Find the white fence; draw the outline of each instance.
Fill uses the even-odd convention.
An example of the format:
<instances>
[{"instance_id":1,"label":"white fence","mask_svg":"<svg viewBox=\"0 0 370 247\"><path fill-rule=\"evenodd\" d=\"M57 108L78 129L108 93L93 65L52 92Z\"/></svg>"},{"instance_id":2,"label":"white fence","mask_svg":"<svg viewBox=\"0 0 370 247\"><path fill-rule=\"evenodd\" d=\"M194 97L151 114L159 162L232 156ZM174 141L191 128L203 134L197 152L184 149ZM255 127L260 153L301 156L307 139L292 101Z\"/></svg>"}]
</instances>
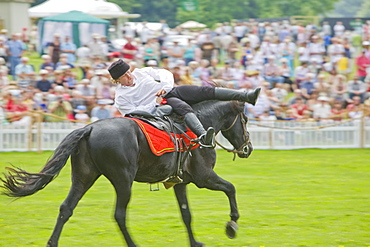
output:
<instances>
[{"instance_id":1,"label":"white fence","mask_svg":"<svg viewBox=\"0 0 370 247\"><path fill-rule=\"evenodd\" d=\"M370 119L359 119L338 125L328 122L324 123L316 122L272 122L266 123L254 122L250 122L248 127L253 145L255 149L288 149L311 148L370 148ZM27 126L0 125L0 151L31 151L54 150L65 136L73 130L81 126L81 124L67 122L53 123L42 122ZM228 147L232 147L220 134L217 138L220 143ZM257 124L262 125L267 127L256 126Z\"/></svg>"}]
</instances>

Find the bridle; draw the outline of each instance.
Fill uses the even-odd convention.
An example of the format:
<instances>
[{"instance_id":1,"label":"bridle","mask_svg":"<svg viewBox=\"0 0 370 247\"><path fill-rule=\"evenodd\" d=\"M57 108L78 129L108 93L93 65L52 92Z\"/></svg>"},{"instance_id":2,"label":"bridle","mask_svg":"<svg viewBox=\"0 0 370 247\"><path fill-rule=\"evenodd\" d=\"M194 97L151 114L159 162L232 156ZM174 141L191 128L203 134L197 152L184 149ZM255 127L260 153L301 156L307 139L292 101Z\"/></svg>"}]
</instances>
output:
<instances>
[{"instance_id":1,"label":"bridle","mask_svg":"<svg viewBox=\"0 0 370 247\"><path fill-rule=\"evenodd\" d=\"M236 154L244 154L248 153L249 149L248 143L250 142L250 138L248 138L247 133L246 121L245 120L241 111L239 114L237 114L233 122L229 127L225 129L221 129L221 131L226 132L230 130L236 123L239 117L240 117L242 123L243 129L243 134L245 138L246 141L237 149L230 149L225 147L219 143L220 142L215 141L218 146L229 152L235 153L234 154L233 162L235 160L236 156Z\"/></svg>"}]
</instances>

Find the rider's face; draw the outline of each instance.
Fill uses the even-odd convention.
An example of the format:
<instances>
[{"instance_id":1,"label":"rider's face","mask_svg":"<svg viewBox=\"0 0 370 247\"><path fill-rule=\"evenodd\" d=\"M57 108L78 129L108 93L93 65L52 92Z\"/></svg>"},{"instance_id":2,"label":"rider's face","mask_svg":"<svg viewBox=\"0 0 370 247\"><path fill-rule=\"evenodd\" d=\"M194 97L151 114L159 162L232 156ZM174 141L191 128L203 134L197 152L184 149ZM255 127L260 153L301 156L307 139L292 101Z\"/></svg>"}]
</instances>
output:
<instances>
[{"instance_id":1,"label":"rider's face","mask_svg":"<svg viewBox=\"0 0 370 247\"><path fill-rule=\"evenodd\" d=\"M133 78L134 79L132 74L130 70L128 70L125 74L118 78L116 81L123 86L134 86L134 85L133 81L134 82Z\"/></svg>"}]
</instances>

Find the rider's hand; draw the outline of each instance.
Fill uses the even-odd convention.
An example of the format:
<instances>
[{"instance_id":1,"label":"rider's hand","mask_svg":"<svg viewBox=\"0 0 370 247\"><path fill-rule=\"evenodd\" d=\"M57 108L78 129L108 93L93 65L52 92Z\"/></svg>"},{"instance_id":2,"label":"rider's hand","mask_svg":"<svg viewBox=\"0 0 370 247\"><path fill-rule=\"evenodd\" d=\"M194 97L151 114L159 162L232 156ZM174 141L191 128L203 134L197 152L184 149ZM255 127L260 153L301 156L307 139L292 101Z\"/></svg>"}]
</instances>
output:
<instances>
[{"instance_id":1,"label":"rider's hand","mask_svg":"<svg viewBox=\"0 0 370 247\"><path fill-rule=\"evenodd\" d=\"M166 94L166 91L163 89L159 90L156 94L156 96L160 96Z\"/></svg>"}]
</instances>

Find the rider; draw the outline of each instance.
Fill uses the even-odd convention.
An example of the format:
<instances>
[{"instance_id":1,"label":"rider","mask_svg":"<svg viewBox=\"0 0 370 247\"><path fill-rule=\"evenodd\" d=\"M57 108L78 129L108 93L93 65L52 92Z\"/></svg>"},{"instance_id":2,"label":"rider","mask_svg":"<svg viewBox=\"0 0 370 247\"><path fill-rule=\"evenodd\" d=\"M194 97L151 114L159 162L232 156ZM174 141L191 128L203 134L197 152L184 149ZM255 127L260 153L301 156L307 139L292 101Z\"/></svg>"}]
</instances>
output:
<instances>
[{"instance_id":1,"label":"rider","mask_svg":"<svg viewBox=\"0 0 370 247\"><path fill-rule=\"evenodd\" d=\"M186 125L198 136L200 144L207 147L214 147L214 142L215 130L210 126L206 131L190 105L207 100L220 100L224 101L231 100L235 100L247 102L253 105L255 104L261 88L248 92L229 89L189 85L174 87L174 81L173 74L167 70L163 69L156 69L149 67L138 69L134 69L131 73L129 64L119 59L111 64L108 69L114 83L118 84L115 94L115 105L121 113L123 115L130 113L137 110L142 110L151 113L155 111L157 104L157 97L161 96L166 100L168 105L172 106L174 112L184 117Z\"/></svg>"}]
</instances>

